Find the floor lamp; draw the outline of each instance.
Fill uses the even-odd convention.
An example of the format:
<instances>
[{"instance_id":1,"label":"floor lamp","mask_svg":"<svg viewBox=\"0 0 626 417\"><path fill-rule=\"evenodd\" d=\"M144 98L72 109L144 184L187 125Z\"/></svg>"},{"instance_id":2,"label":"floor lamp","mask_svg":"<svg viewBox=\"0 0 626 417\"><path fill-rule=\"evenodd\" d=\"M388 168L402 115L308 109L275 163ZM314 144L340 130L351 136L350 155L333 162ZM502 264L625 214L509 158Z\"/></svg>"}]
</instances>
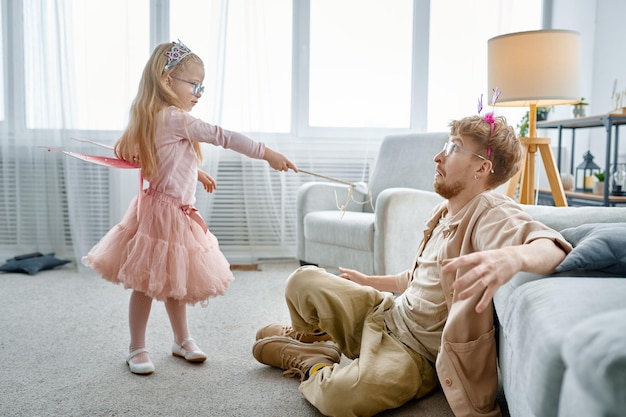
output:
<instances>
[{"instance_id":1,"label":"floor lamp","mask_svg":"<svg viewBox=\"0 0 626 417\"><path fill-rule=\"evenodd\" d=\"M550 145L550 139L536 137L536 121L537 107L578 103L580 97L579 78L580 56L580 35L576 32L565 30L538 30L501 35L488 40L488 81L489 89L498 87L501 92L496 106L529 107L529 124L528 137L520 138L525 153L524 160L519 172L510 179L506 187L506 194L513 198L519 184L519 202L523 204L533 204L535 184L534 171L535 155L538 150L543 162L554 201L556 206L568 206L561 180Z\"/></svg>"}]
</instances>

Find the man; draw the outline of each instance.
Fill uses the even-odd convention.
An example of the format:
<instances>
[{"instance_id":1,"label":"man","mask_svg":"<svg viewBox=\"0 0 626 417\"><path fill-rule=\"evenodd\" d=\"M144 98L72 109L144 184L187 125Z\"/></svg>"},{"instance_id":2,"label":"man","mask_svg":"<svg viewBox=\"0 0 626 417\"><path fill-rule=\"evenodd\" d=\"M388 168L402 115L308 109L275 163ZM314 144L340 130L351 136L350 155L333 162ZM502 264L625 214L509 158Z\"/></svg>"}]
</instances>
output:
<instances>
[{"instance_id":1,"label":"man","mask_svg":"<svg viewBox=\"0 0 626 417\"><path fill-rule=\"evenodd\" d=\"M387 409L396 408L413 398L419 398L436 389L438 379L455 416L498 416L501 412L496 402L497 386L497 359L492 298L496 290L520 271L550 274L572 248L559 233L533 220L513 201L491 190L507 181L519 168L522 155L521 144L504 118L488 114L452 121L450 138L444 149L435 156L434 190L447 200L434 209L412 268L398 275L368 276L354 270L341 268L339 277L312 266L300 267L287 280L286 297L292 322L291 326L273 324L259 330L253 349L254 357L262 363L282 368L286 375L300 374L300 392L324 414L331 416L370 416ZM339 364L341 353L353 360L345 366ZM392 293L400 293L394 300Z\"/></svg>"}]
</instances>

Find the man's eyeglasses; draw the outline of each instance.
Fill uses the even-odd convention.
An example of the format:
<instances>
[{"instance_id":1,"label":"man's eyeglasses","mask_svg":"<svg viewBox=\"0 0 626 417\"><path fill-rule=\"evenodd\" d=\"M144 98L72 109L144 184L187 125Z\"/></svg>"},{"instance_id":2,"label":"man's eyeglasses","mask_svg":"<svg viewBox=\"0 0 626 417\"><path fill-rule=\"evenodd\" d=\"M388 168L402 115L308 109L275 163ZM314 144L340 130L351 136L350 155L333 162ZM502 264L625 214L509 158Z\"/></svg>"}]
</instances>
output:
<instances>
[{"instance_id":1,"label":"man's eyeglasses","mask_svg":"<svg viewBox=\"0 0 626 417\"><path fill-rule=\"evenodd\" d=\"M204 92L204 87L201 83L188 81L175 77L172 76L172 78L179 81L184 82L193 86L193 95L197 96L197 95L205 93Z\"/></svg>"},{"instance_id":2,"label":"man's eyeglasses","mask_svg":"<svg viewBox=\"0 0 626 417\"><path fill-rule=\"evenodd\" d=\"M471 153L475 156L480 158L486 161L488 161L489 160L485 157L472 151L471 150L451 141L449 141L444 145L443 149L444 155L447 157L458 150L460 150Z\"/></svg>"}]
</instances>

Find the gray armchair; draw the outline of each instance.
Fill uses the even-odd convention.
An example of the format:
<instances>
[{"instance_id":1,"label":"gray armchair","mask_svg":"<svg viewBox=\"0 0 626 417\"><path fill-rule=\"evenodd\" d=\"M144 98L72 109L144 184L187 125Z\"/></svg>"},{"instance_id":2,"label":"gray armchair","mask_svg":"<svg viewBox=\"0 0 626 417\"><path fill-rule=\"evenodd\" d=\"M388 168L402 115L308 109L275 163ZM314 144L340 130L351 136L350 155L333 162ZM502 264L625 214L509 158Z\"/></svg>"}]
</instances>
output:
<instances>
[{"instance_id":1,"label":"gray armchair","mask_svg":"<svg viewBox=\"0 0 626 417\"><path fill-rule=\"evenodd\" d=\"M433 156L441 150L448 139L449 133L417 133L387 136L382 141L368 185L374 204L374 212L369 204L350 203L342 217L337 207L334 190L341 196L347 196L348 186L324 182L311 182L301 185L297 195L297 256L302 264L314 264L325 267L344 267L356 269L367 274L381 275L398 273L409 267L414 259L417 247L422 237L422 231L431 209L443 199L433 191L434 165ZM369 197L354 192L355 198L364 201Z\"/></svg>"}]
</instances>

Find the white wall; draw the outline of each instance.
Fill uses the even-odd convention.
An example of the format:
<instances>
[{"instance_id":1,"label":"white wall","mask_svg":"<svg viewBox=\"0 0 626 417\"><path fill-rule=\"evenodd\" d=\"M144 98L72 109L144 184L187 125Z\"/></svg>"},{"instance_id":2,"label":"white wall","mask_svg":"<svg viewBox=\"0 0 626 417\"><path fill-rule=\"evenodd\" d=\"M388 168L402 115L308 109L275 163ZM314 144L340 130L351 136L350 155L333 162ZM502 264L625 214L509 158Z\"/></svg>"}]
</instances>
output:
<instances>
[{"instance_id":1,"label":"white wall","mask_svg":"<svg viewBox=\"0 0 626 417\"><path fill-rule=\"evenodd\" d=\"M626 37L626 3L622 0L597 0L595 32L594 54L593 58L594 66L593 72L591 101L594 114L608 111L613 108L611 98L614 82L617 78L618 90L626 91L626 55L623 45L623 41ZM621 127L621 138L619 156L620 162L626 162L626 131ZM594 145L602 141L602 133L593 137ZM622 106L626 106L626 100L623 100Z\"/></svg>"},{"instance_id":2,"label":"white wall","mask_svg":"<svg viewBox=\"0 0 626 417\"><path fill-rule=\"evenodd\" d=\"M618 79L618 88L622 90L626 89L626 55L623 51L621 40L626 38L626 2L622 0L553 0L552 29L566 29L578 31L581 35L581 94L590 104L587 108L587 115L596 115L605 114L614 109L611 97L614 81ZM594 161L604 169L606 132L604 128L598 128L577 130L574 160L575 166L582 162L582 154L589 149L594 156ZM572 106L560 106L550 115L550 119L572 118ZM563 143L567 148L563 156L563 170L569 169L569 145L570 131L563 131ZM620 131L622 138L620 142L620 162L626 162L626 131L622 132L623 127ZM556 145L557 134L555 130L543 130L539 134L551 137ZM544 173L540 184L547 186Z\"/></svg>"}]
</instances>

